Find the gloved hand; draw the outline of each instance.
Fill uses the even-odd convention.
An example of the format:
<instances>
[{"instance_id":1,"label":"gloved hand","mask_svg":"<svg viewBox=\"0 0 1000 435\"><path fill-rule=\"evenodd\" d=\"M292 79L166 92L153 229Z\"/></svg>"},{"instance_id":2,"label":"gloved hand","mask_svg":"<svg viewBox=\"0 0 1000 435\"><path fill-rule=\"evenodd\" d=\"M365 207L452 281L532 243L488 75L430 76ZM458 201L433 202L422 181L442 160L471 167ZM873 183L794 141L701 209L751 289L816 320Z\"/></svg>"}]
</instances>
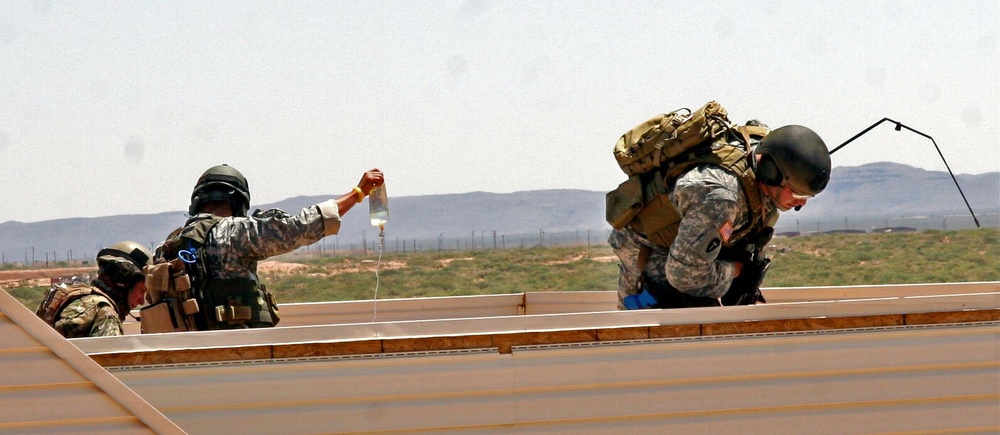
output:
<instances>
[{"instance_id":1,"label":"gloved hand","mask_svg":"<svg viewBox=\"0 0 1000 435\"><path fill-rule=\"evenodd\" d=\"M732 283L726 294L722 296L721 301L724 306L737 305L749 305L766 302L760 292L760 287L770 263L770 259L764 258L758 261L744 263L740 274L734 278Z\"/></svg>"},{"instance_id":2,"label":"gloved hand","mask_svg":"<svg viewBox=\"0 0 1000 435\"><path fill-rule=\"evenodd\" d=\"M643 290L639 293L628 296L623 299L623 304L627 310L631 310L654 307L657 303L657 301L644 287Z\"/></svg>"}]
</instances>

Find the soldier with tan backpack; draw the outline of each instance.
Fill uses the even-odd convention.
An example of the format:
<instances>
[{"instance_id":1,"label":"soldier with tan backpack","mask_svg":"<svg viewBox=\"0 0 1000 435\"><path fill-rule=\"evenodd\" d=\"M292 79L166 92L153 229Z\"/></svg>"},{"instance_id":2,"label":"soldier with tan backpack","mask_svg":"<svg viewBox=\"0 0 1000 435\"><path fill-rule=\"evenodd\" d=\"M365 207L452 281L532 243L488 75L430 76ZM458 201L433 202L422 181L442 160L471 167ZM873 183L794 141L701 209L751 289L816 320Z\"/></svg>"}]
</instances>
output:
<instances>
[{"instance_id":1,"label":"soldier with tan backpack","mask_svg":"<svg viewBox=\"0 0 1000 435\"><path fill-rule=\"evenodd\" d=\"M606 219L614 228L608 240L620 260L619 293L620 309L667 308L763 303L759 287L770 261L764 253L780 211L799 208L828 185L831 167L827 146L814 131L799 125L784 126L773 131L755 120L738 126L729 121L727 110L714 100L694 111L683 109L654 117L624 133L615 145L614 156L628 179L606 195Z\"/></svg>"},{"instance_id":2,"label":"soldier with tan backpack","mask_svg":"<svg viewBox=\"0 0 1000 435\"><path fill-rule=\"evenodd\" d=\"M124 241L102 249L97 253L98 277L90 282L77 281L66 284L54 284L47 292L35 313L63 336L68 338L123 335L122 322L131 310L144 302L145 288L144 268L149 265L152 256L148 249L133 241Z\"/></svg>"}]
</instances>

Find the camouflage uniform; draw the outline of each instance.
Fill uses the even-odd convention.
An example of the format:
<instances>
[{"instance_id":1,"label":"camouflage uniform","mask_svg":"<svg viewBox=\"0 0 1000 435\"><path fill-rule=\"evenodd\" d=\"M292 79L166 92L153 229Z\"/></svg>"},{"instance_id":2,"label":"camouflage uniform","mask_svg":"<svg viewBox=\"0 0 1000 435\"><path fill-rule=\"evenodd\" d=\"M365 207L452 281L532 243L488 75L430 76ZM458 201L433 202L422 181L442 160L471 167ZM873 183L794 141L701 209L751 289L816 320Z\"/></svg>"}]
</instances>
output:
<instances>
[{"instance_id":1,"label":"camouflage uniform","mask_svg":"<svg viewBox=\"0 0 1000 435\"><path fill-rule=\"evenodd\" d=\"M341 222L338 208L335 201L329 200L316 205L302 209L297 217L280 210L257 211L251 217L229 217L221 219L212 229L205 243L206 265L211 279L249 278L258 283L257 266L258 261L315 243L327 235L332 235L339 232ZM189 219L188 224L197 220L211 218L211 214L203 213Z\"/></svg>"},{"instance_id":2,"label":"camouflage uniform","mask_svg":"<svg viewBox=\"0 0 1000 435\"><path fill-rule=\"evenodd\" d=\"M55 330L65 337L70 338L123 335L122 322L113 302L104 296L97 294L90 294L75 299L65 305L54 323Z\"/></svg>"},{"instance_id":3,"label":"camouflage uniform","mask_svg":"<svg viewBox=\"0 0 1000 435\"><path fill-rule=\"evenodd\" d=\"M718 298L725 294L733 281L735 269L734 261L717 260L721 246L720 231L745 226L751 218L738 176L718 166L702 164L679 176L670 194L670 199L682 217L677 237L669 249L657 246L641 235L627 227L611 232L609 243L621 261L618 293L620 310L623 298L637 293L640 273L637 269L640 245L645 245L651 249L642 274L648 284L670 286L690 296ZM769 199L766 204L767 210L775 210Z\"/></svg>"},{"instance_id":4,"label":"camouflage uniform","mask_svg":"<svg viewBox=\"0 0 1000 435\"><path fill-rule=\"evenodd\" d=\"M241 301L255 311L253 319L243 324L220 322L215 319L212 311L216 302L199 300L204 315L202 327L209 329L227 329L251 327L269 327L277 323L276 312L268 312L269 306L276 311L275 302L261 285L257 271L258 261L312 244L329 235L338 234L341 225L339 208L333 199L302 209L297 217L277 209L256 212L250 217L235 216L220 218L208 213L197 214L185 223L185 229L206 219L218 219L205 238L201 255L204 260L207 282L218 284L248 282L250 287L258 288L256 301ZM208 297L212 290L205 290L203 296ZM157 256L162 256L160 247Z\"/></svg>"}]
</instances>

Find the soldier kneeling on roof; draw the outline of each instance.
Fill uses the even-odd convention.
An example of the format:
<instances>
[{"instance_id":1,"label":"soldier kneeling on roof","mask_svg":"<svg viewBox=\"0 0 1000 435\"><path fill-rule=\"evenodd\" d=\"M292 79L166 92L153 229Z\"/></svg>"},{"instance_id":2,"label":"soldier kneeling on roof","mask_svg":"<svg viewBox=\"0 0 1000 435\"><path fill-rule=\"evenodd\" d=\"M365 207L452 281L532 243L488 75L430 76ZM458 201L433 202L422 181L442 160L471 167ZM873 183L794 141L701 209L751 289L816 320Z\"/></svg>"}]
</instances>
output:
<instances>
[{"instance_id":1,"label":"soldier kneeling on roof","mask_svg":"<svg viewBox=\"0 0 1000 435\"><path fill-rule=\"evenodd\" d=\"M131 310L144 302L146 289L143 268L149 264L152 256L149 250L134 241L123 241L99 251L97 255L98 277L89 284L77 281L69 285L57 284L51 287L35 313L63 336L69 338L123 335L122 322Z\"/></svg>"},{"instance_id":2,"label":"soldier kneeling on roof","mask_svg":"<svg viewBox=\"0 0 1000 435\"><path fill-rule=\"evenodd\" d=\"M773 131L757 121L748 122L746 126L735 126L728 122L725 111L714 101L680 122L675 132L669 123L678 111L647 122L626 133L616 146L616 155L625 156L618 161L635 166L623 167L631 178L608 195L608 217L614 228L608 241L620 260L619 307L625 309L694 307L728 305L746 305L764 302L759 287L770 261L763 251L772 237L779 210L800 209L811 198L824 190L830 180L831 160L825 143L813 130L800 125L787 125ZM694 138L687 147L677 138L690 134ZM654 158L643 160L636 159L649 149ZM677 144L675 152L663 155Z\"/></svg>"}]
</instances>

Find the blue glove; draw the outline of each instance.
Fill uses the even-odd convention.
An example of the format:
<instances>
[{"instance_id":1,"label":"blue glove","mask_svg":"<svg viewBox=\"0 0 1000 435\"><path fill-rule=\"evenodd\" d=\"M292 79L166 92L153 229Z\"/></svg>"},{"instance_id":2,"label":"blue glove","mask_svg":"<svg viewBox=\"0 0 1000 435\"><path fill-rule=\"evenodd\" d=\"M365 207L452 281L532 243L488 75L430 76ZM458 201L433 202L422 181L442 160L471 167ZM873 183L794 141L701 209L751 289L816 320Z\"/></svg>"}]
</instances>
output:
<instances>
[{"instance_id":1,"label":"blue glove","mask_svg":"<svg viewBox=\"0 0 1000 435\"><path fill-rule=\"evenodd\" d=\"M643 287L643 291L637 294L628 296L623 299L623 304L627 310L632 310L653 307L659 302Z\"/></svg>"}]
</instances>

